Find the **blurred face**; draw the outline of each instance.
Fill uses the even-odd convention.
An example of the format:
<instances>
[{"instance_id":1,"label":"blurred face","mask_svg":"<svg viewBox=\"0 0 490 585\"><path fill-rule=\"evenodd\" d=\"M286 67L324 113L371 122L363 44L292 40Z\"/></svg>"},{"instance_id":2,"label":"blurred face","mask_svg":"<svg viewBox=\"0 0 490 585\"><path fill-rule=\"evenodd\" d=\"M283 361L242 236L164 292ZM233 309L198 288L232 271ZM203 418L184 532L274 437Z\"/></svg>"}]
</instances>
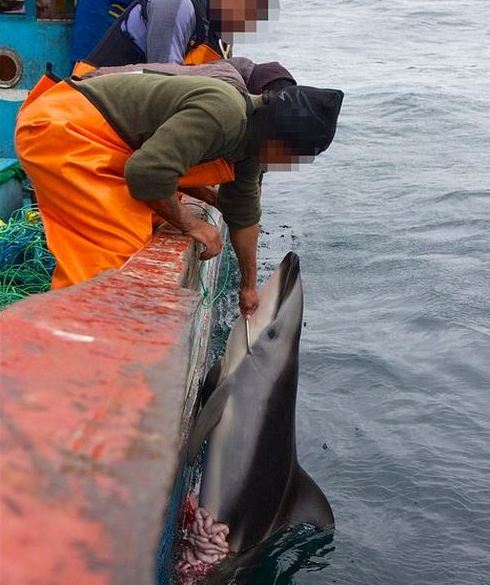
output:
<instances>
[{"instance_id":1,"label":"blurred face","mask_svg":"<svg viewBox=\"0 0 490 585\"><path fill-rule=\"evenodd\" d=\"M259 162L268 170L272 170L289 171L294 169L298 169L300 164L311 163L316 158L312 155L301 155L290 147L283 141L279 139L274 139L270 138L261 144L259 155Z\"/></svg>"},{"instance_id":2,"label":"blurred face","mask_svg":"<svg viewBox=\"0 0 490 585\"><path fill-rule=\"evenodd\" d=\"M209 0L210 12L210 18L215 21L219 21L221 26L221 32L256 32L256 22L259 20L267 20L269 8L269 0Z\"/></svg>"},{"instance_id":3,"label":"blurred face","mask_svg":"<svg viewBox=\"0 0 490 585\"><path fill-rule=\"evenodd\" d=\"M275 139L267 139L261 146L259 156L260 161L267 169L288 170L296 166L299 161L299 155L286 145L283 140Z\"/></svg>"}]
</instances>

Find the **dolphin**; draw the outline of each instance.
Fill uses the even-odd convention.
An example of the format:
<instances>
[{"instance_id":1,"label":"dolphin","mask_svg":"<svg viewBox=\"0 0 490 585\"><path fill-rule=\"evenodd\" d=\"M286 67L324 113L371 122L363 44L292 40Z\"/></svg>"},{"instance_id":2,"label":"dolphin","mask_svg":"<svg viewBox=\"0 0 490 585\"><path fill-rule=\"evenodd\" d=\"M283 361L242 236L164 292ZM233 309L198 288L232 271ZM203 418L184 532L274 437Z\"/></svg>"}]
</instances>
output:
<instances>
[{"instance_id":1,"label":"dolphin","mask_svg":"<svg viewBox=\"0 0 490 585\"><path fill-rule=\"evenodd\" d=\"M298 463L295 434L295 410L298 376L298 354L303 312L303 293L298 256L290 251L259 293L260 305L249 321L248 344L245 320L240 316L229 335L224 357L209 370L202 389L202 409L198 415L188 443L188 463L195 461L204 440L209 439L200 488L199 505L230 530L228 539L230 551L236 553L250 549L286 526L306 523L331 532L335 526L331 507L322 491Z\"/></svg>"}]
</instances>

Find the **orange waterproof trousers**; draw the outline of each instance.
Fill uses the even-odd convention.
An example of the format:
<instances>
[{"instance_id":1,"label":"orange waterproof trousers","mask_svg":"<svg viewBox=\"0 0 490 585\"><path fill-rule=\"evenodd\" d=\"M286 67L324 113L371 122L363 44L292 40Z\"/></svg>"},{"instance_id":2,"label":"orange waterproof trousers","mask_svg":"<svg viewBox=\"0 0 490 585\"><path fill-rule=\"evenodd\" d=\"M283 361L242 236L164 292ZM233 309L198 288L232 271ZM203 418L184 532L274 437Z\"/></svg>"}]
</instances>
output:
<instances>
[{"instance_id":1,"label":"orange waterproof trousers","mask_svg":"<svg viewBox=\"0 0 490 585\"><path fill-rule=\"evenodd\" d=\"M23 108L19 114L16 131L16 145L18 156L34 187L45 227L48 245L57 260L51 288L60 288L84 281L109 268L119 268L150 239L152 232L152 211L147 205L131 196L124 178L125 164L132 151L107 122L102 115L82 94L65 82L59 82Z\"/></svg>"}]
</instances>

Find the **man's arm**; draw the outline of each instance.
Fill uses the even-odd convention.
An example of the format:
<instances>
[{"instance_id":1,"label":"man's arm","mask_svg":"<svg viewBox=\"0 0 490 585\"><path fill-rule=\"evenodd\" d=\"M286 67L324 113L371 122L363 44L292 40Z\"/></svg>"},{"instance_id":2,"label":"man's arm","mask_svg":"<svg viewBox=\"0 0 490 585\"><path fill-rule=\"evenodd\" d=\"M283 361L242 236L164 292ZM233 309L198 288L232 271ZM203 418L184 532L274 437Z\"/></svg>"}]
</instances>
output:
<instances>
[{"instance_id":1,"label":"man's arm","mask_svg":"<svg viewBox=\"0 0 490 585\"><path fill-rule=\"evenodd\" d=\"M163 123L128 159L125 166L125 177L130 192L133 197L144 202L170 223L203 244L207 249L199 255L203 261L216 255L221 251L222 243L218 230L205 222L195 218L184 205L180 203L175 195L179 177L184 176L189 168L202 160L215 158L229 144L238 143L244 131L246 121L245 112L245 104L239 93L232 88L223 88L213 83L206 84L204 90L187 100L186 107L181 109Z\"/></svg>"},{"instance_id":2,"label":"man's arm","mask_svg":"<svg viewBox=\"0 0 490 585\"><path fill-rule=\"evenodd\" d=\"M237 256L241 274L240 297L240 311L247 320L258 307L258 296L256 287L257 277L257 249L259 233L259 224L255 224L244 228L230 228L230 238L234 249Z\"/></svg>"},{"instance_id":3,"label":"man's arm","mask_svg":"<svg viewBox=\"0 0 490 585\"><path fill-rule=\"evenodd\" d=\"M204 245L207 249L200 254L200 260L207 260L217 255L221 252L223 244L219 231L217 228L197 218L190 212L186 206L179 201L176 195L164 199L146 201L151 208L172 225L183 232L183 233L192 237Z\"/></svg>"},{"instance_id":4,"label":"man's arm","mask_svg":"<svg viewBox=\"0 0 490 585\"><path fill-rule=\"evenodd\" d=\"M168 0L162 1L154 0L148 3L148 17L146 51L147 62L174 63L181 64L184 60L189 42L196 28L196 16L191 0Z\"/></svg>"},{"instance_id":5,"label":"man's arm","mask_svg":"<svg viewBox=\"0 0 490 585\"><path fill-rule=\"evenodd\" d=\"M260 195L258 182L260 171L260 164L253 158L245 158L235 164L235 181L221 185L218 194L218 203L229 229L232 244L238 259L241 275L240 298L240 309L245 318L249 318L258 306L258 297L256 288L257 270L257 249L259 232L260 206Z\"/></svg>"},{"instance_id":6,"label":"man's arm","mask_svg":"<svg viewBox=\"0 0 490 585\"><path fill-rule=\"evenodd\" d=\"M180 109L163 123L128 159L125 166L125 178L132 196L144 201L168 198L176 192L179 177L185 176L189 168L205 160L211 160L220 156L222 152L234 144L238 144L242 137L246 122L244 101L240 94L230 86L216 84L215 80L200 80L181 77L168 80L177 90L183 92L187 88L188 98ZM197 91L192 91L195 83Z\"/></svg>"}]
</instances>

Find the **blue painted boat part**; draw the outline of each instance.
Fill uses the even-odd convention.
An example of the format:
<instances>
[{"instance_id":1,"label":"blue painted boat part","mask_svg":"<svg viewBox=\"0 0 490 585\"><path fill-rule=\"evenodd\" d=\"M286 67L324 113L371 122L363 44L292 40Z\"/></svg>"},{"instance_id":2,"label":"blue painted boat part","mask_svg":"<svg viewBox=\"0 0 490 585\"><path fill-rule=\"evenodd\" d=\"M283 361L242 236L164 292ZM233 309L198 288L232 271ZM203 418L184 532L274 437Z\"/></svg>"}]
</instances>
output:
<instances>
[{"instance_id":1,"label":"blue painted boat part","mask_svg":"<svg viewBox=\"0 0 490 585\"><path fill-rule=\"evenodd\" d=\"M60 7L60 3L52 1L38 19L35 0L26 0L24 13L0 13L0 121L0 158L11 158L15 156L13 137L16 115L27 93L37 82L43 73L47 62L53 63L53 72L60 76L67 76L72 69L71 55L72 21L68 18L73 12L73 2L68 0Z\"/></svg>"}]
</instances>

